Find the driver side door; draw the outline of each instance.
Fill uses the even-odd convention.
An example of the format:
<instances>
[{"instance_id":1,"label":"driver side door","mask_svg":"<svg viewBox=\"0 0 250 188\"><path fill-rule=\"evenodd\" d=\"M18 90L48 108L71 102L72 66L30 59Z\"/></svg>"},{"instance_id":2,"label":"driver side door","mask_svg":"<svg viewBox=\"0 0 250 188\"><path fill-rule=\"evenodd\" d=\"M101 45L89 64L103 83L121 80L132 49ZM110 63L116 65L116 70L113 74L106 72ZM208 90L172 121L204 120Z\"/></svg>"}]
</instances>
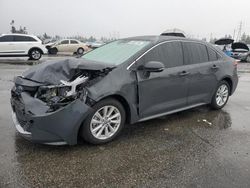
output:
<instances>
[{"instance_id":1,"label":"driver side door","mask_svg":"<svg viewBox=\"0 0 250 188\"><path fill-rule=\"evenodd\" d=\"M141 120L145 120L153 116L157 116L187 106L187 101L188 81L185 72L185 67L183 63L183 56L182 47L180 42L167 42L157 46L144 55L141 59L137 61L138 65L142 66L151 61L156 61L160 62L164 64L165 68L162 72L146 72L143 70L137 70L138 87L139 97L139 115Z\"/></svg>"}]
</instances>

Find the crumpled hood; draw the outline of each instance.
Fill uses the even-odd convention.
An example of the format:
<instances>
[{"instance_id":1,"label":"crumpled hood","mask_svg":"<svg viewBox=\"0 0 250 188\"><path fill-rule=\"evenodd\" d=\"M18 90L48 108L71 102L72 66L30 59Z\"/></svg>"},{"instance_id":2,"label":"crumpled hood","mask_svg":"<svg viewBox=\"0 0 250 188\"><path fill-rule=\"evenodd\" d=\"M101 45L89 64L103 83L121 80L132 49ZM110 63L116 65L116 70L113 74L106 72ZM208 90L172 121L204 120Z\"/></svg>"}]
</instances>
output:
<instances>
[{"instance_id":1,"label":"crumpled hood","mask_svg":"<svg viewBox=\"0 0 250 188\"><path fill-rule=\"evenodd\" d=\"M109 68L113 68L114 66L102 64L94 62L91 61L91 62L84 59L64 59L66 60L51 61L45 62L38 65L34 66L28 70L23 73L22 77L30 80L42 83L51 84L55 84L53 85L60 84L60 80L64 80L67 81L71 79L76 73L77 71L82 70L93 70L91 71L103 70Z\"/></svg>"}]
</instances>

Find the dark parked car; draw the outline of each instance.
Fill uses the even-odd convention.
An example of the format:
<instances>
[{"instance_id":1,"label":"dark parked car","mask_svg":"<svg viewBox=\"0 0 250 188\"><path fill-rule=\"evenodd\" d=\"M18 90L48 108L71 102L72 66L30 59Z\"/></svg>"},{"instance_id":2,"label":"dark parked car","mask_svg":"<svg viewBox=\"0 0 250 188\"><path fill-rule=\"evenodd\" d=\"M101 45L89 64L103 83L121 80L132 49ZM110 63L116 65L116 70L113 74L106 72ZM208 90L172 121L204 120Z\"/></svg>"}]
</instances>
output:
<instances>
[{"instance_id":1,"label":"dark parked car","mask_svg":"<svg viewBox=\"0 0 250 188\"><path fill-rule=\"evenodd\" d=\"M222 38L216 41L215 42L216 45L219 45L222 51L229 56L235 59L237 59L241 61L250 62L250 53L248 45L242 42L234 42L234 40L230 38Z\"/></svg>"},{"instance_id":2,"label":"dark parked car","mask_svg":"<svg viewBox=\"0 0 250 188\"><path fill-rule=\"evenodd\" d=\"M184 37L185 38L186 37L184 32L182 30L178 29L174 28L176 29L171 29L167 30L160 34L163 36L171 36L180 37Z\"/></svg>"},{"instance_id":3,"label":"dark parked car","mask_svg":"<svg viewBox=\"0 0 250 188\"><path fill-rule=\"evenodd\" d=\"M235 42L234 44L233 42L231 46L232 50L232 57L239 60L243 61L247 62L245 61L250 61L250 55L249 48L245 43L241 42Z\"/></svg>"},{"instance_id":4,"label":"dark parked car","mask_svg":"<svg viewBox=\"0 0 250 188\"><path fill-rule=\"evenodd\" d=\"M230 95L234 93L238 82L237 71L235 60L229 57L209 44L201 41L177 37L155 36L145 36L118 40L105 45L90 52L78 59L68 59L56 62L43 63L33 67L21 76L14 78L15 85L11 92L11 103L13 111L13 118L17 130L24 137L34 142L49 144L67 144L72 145L76 144L79 136L90 143L97 144L105 143L115 138L121 131L125 123L129 124L146 120L207 104L209 104L215 109L223 108L227 102Z\"/></svg>"}]
</instances>

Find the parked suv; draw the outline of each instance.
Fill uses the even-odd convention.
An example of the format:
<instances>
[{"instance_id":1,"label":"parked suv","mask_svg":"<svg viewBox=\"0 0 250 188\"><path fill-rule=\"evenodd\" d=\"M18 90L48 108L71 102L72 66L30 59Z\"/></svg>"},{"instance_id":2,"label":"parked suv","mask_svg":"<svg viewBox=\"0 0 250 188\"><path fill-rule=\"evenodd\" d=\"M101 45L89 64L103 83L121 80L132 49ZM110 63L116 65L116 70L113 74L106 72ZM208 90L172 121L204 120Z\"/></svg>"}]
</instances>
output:
<instances>
[{"instance_id":1,"label":"parked suv","mask_svg":"<svg viewBox=\"0 0 250 188\"><path fill-rule=\"evenodd\" d=\"M15 85L11 92L11 103L13 111L13 119L19 133L26 138L35 142L47 144L76 144L79 136L88 142L94 144L99 144L108 142L115 138L121 131L125 123L129 124L143 121L203 105L210 104L213 109L222 109L235 90L238 82L237 69L235 60L215 48L210 44L200 41L177 37L157 36L145 36L118 40L107 44L88 53L77 59L68 59L55 62L43 63L33 67L14 80Z\"/></svg>"},{"instance_id":2,"label":"parked suv","mask_svg":"<svg viewBox=\"0 0 250 188\"><path fill-rule=\"evenodd\" d=\"M0 36L0 56L4 57L21 56L29 56L30 59L35 60L39 60L42 56L42 54L46 54L47 50L40 39L37 37L32 35L18 34L4 34Z\"/></svg>"}]
</instances>

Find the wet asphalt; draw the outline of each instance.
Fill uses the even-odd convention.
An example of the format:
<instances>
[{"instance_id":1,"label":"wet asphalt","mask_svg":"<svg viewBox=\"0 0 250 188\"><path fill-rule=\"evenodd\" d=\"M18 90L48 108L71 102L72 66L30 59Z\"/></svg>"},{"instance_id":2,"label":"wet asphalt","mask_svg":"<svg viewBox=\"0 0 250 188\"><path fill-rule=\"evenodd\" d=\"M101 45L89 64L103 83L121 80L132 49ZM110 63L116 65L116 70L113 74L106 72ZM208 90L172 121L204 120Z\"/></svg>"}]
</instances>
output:
<instances>
[{"instance_id":1,"label":"wet asphalt","mask_svg":"<svg viewBox=\"0 0 250 188\"><path fill-rule=\"evenodd\" d=\"M215 111L205 106L144 122L126 126L119 138L110 143L99 146L92 146L81 141L77 146L49 146L34 144L25 140L16 133L11 118L11 110L9 102L13 76L20 74L30 66L22 65L0 65L0 187L15 187L20 188L25 187L191 187L226 187L250 187L250 73L241 73L237 90L223 110Z\"/></svg>"}]
</instances>

